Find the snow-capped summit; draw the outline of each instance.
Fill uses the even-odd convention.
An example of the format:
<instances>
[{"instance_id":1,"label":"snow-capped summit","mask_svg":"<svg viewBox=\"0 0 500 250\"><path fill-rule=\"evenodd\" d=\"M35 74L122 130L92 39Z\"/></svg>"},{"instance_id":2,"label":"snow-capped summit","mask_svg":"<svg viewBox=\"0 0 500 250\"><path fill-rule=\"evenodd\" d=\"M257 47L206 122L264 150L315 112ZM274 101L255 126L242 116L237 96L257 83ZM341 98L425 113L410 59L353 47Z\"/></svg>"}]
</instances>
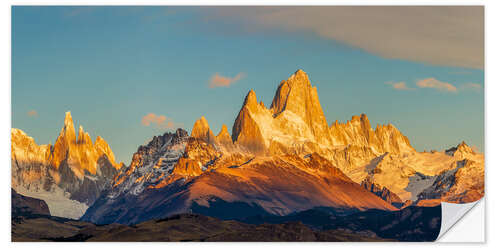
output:
<instances>
[{"instance_id":1,"label":"snow-capped summit","mask_svg":"<svg viewBox=\"0 0 500 250\"><path fill-rule=\"evenodd\" d=\"M112 189L108 197L116 197L124 193L128 193L136 195L148 188L153 188L167 178L173 171L175 165L184 152L188 137L188 133L182 129L177 129L175 133L167 132L160 136L156 136L146 145L141 145L133 156L130 166L124 168L116 175L112 184Z\"/></svg>"}]
</instances>

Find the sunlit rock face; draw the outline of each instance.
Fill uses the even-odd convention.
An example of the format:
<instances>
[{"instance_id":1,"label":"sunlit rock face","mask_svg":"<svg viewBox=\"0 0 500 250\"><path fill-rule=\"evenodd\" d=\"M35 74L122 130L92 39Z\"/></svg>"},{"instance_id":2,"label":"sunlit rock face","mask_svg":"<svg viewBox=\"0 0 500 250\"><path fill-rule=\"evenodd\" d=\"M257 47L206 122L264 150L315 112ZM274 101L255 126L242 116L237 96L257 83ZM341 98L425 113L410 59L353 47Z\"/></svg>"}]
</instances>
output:
<instances>
[{"instance_id":1,"label":"sunlit rock face","mask_svg":"<svg viewBox=\"0 0 500 250\"><path fill-rule=\"evenodd\" d=\"M300 69L278 85L275 96L269 108L259 101L255 92L251 89L246 96L232 127L232 135L224 124L216 137L211 129L207 120L203 116L193 124L191 135L182 130L156 137L146 146L141 146L134 156L130 167L122 169L113 181L111 192L101 196L82 218L99 223L135 223L153 218L160 218L176 213L189 212L193 209L202 207L219 211L241 211L242 216L249 216L244 211L260 211L266 214L282 215L308 209L317 206L327 206L345 209L363 210L373 208L385 210L396 210L391 204L396 203L403 206L436 204L442 200L460 203L479 199L484 193L484 155L474 152L464 143L445 152L418 152L412 147L408 138L392 124L371 126L367 115L354 116L345 123L334 122L329 127L319 101L317 88L312 86L306 73Z\"/></svg>"},{"instance_id":2,"label":"sunlit rock face","mask_svg":"<svg viewBox=\"0 0 500 250\"><path fill-rule=\"evenodd\" d=\"M403 135L400 131L391 124L383 125L378 125L374 131L372 128L369 119L364 113L359 116L353 116L351 120L343 124L337 121L331 125L330 130L333 140L336 145L349 145L366 146L370 147L379 154L387 152L399 154L400 153L411 153L415 152L407 137Z\"/></svg>"},{"instance_id":3,"label":"sunlit rock face","mask_svg":"<svg viewBox=\"0 0 500 250\"><path fill-rule=\"evenodd\" d=\"M79 218L85 211L88 206L92 205L102 191L108 187L111 180L121 165L115 162L115 157L108 144L103 138L99 137L93 143L89 134L80 126L77 138L76 135L71 114L67 112L62 129L54 145L37 145L34 139L19 129L13 128L11 132L12 185L13 189L23 195L44 200L48 205L52 215L73 218Z\"/></svg>"},{"instance_id":4,"label":"sunlit rock face","mask_svg":"<svg viewBox=\"0 0 500 250\"><path fill-rule=\"evenodd\" d=\"M375 194L380 197L384 200L391 204L396 203L402 203L402 200L395 194L385 187L380 187L379 185L375 184L371 178L367 178L361 182L361 186L367 190Z\"/></svg>"},{"instance_id":5,"label":"sunlit rock face","mask_svg":"<svg viewBox=\"0 0 500 250\"><path fill-rule=\"evenodd\" d=\"M443 201L454 203L463 203L472 202L477 200L484 196L484 155L475 152L464 142L463 142L457 146L445 151L445 154L452 157L452 162L449 168L440 172L435 178L431 185L421 192L418 196L418 200L432 200L437 199Z\"/></svg>"},{"instance_id":6,"label":"sunlit rock face","mask_svg":"<svg viewBox=\"0 0 500 250\"><path fill-rule=\"evenodd\" d=\"M284 151L288 153L289 149L299 149L299 147L311 148L311 152L321 147L328 147L332 145L328 125L325 118L318 98L317 89L312 87L307 75L304 71L299 70L287 80L282 81L278 87L277 91L270 108L266 108L262 103L258 103L255 92L252 89L247 95L243 105L234 123L232 136L234 143L251 152L272 154L276 152L284 153Z\"/></svg>"},{"instance_id":7,"label":"sunlit rock face","mask_svg":"<svg viewBox=\"0 0 500 250\"><path fill-rule=\"evenodd\" d=\"M330 137L328 125L318 98L317 88L312 86L306 73L302 70L298 70L285 81L282 81L278 87L270 108L273 114L273 117L278 119L280 127L285 131L290 132L297 136L302 136L306 131L308 137L319 144L326 145L331 145L332 142ZM296 123L304 123L305 127L297 127Z\"/></svg>"},{"instance_id":8,"label":"sunlit rock face","mask_svg":"<svg viewBox=\"0 0 500 250\"><path fill-rule=\"evenodd\" d=\"M223 124L219 133L216 137L216 141L220 144L225 148L232 148L233 144L231 136L231 134L229 134L227 126L224 124Z\"/></svg>"},{"instance_id":9,"label":"sunlit rock face","mask_svg":"<svg viewBox=\"0 0 500 250\"><path fill-rule=\"evenodd\" d=\"M179 159L183 156L188 139L188 134L185 130L177 129L174 133L170 132L165 133L159 136L155 136L148 144L139 146L137 152L133 154L130 165L121 169L112 182L112 189L107 195L107 197L114 198L126 193L137 195L149 188L153 188L158 185L162 185L163 181L174 171L174 166L179 163Z\"/></svg>"},{"instance_id":10,"label":"sunlit rock face","mask_svg":"<svg viewBox=\"0 0 500 250\"><path fill-rule=\"evenodd\" d=\"M199 139L204 141L208 143L214 143L216 139L215 135L213 133L210 128L206 119L202 116L199 120L196 121L193 127L191 137Z\"/></svg>"}]
</instances>

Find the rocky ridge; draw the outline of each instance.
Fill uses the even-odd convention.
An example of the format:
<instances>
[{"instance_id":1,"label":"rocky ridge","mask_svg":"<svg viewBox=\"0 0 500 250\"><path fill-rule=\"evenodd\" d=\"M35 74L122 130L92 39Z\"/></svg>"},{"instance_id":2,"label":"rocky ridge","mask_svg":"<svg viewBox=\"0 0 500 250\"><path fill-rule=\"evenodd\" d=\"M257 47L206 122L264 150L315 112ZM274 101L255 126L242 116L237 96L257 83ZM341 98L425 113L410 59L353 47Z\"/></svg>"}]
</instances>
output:
<instances>
[{"instance_id":1,"label":"rocky ridge","mask_svg":"<svg viewBox=\"0 0 500 250\"><path fill-rule=\"evenodd\" d=\"M98 136L93 144L89 134L80 126L77 138L76 135L71 114L67 111L63 127L54 145L37 145L34 139L21 130L13 128L11 132L12 187L20 194L44 200L48 205L52 215L71 218L79 218L85 211L109 185L111 180L121 165L116 163L114 155L106 141Z\"/></svg>"}]
</instances>

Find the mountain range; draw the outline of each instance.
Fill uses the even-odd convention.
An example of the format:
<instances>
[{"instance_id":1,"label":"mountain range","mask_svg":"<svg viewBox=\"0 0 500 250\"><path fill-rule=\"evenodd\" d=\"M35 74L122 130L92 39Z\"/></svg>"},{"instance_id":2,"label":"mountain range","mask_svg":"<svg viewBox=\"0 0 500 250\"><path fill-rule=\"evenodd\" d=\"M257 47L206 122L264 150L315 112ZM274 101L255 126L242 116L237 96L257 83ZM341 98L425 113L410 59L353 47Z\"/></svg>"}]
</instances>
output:
<instances>
[{"instance_id":1,"label":"mountain range","mask_svg":"<svg viewBox=\"0 0 500 250\"><path fill-rule=\"evenodd\" d=\"M94 143L81 126L76 137L71 114L66 112L64 125L54 145L37 145L34 140L19 129L12 129L12 188L21 195L40 199L46 202L52 216L66 217L99 224L117 223L131 225L178 214L195 213L226 219L246 220L258 216L285 216L322 207L334 209L338 213L349 214L376 210L380 213L395 213L408 207L438 206L441 201L463 203L478 200L484 195L484 154L473 151L465 142L442 152L417 152L404 134L391 124L371 126L367 115L361 114L344 123L336 121L328 125L319 100L317 88L312 85L305 71L298 70L287 79L280 82L270 107L259 101L253 89L248 92L236 117L230 134L225 124L217 135L213 133L206 118L202 117L195 122L190 134L181 128L155 137L148 143L139 147L128 166L116 163L113 153L104 139L98 136Z\"/></svg>"},{"instance_id":2,"label":"mountain range","mask_svg":"<svg viewBox=\"0 0 500 250\"><path fill-rule=\"evenodd\" d=\"M110 181L122 165L115 163L115 157L106 141L99 136L92 142L90 135L84 131L82 126L79 127L78 138L76 135L71 113L67 112L64 121L64 125L59 134L54 145L37 145L34 139L19 129L12 128L11 136L12 188L22 195L42 199L47 203L52 215L78 219L86 210L100 195L102 191L110 187Z\"/></svg>"}]
</instances>

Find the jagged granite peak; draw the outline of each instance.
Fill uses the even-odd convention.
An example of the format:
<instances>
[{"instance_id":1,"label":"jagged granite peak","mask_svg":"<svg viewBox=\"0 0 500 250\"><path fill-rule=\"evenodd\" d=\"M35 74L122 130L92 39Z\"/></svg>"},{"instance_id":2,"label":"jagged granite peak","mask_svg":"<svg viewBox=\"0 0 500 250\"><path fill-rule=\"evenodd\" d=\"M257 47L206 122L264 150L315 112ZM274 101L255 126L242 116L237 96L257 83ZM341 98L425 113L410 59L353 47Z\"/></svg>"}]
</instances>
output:
<instances>
[{"instance_id":1,"label":"jagged granite peak","mask_svg":"<svg viewBox=\"0 0 500 250\"><path fill-rule=\"evenodd\" d=\"M331 141L329 133L329 128L320 103L318 95L317 88L312 86L308 76L303 70L299 69L285 81L281 82L277 89L270 108L275 118L284 112L288 111L298 116L306 123L317 142L326 145L331 145Z\"/></svg>"},{"instance_id":2,"label":"jagged granite peak","mask_svg":"<svg viewBox=\"0 0 500 250\"><path fill-rule=\"evenodd\" d=\"M247 149L256 153L263 152L267 146L264 139L259 125L256 121L254 116L264 116L264 119L269 119L270 114L266 108L258 105L256 95L253 89L248 92L245 98L243 105L233 125L232 134L232 142L237 143Z\"/></svg>"},{"instance_id":3,"label":"jagged granite peak","mask_svg":"<svg viewBox=\"0 0 500 250\"><path fill-rule=\"evenodd\" d=\"M118 164L116 162L115 156L111 149L109 145L101 136L97 136L96 141L95 139L94 147L97 153L97 155L105 155L109 160L112 164L113 167L118 170L119 169L123 166L123 162ZM89 138L87 139L90 139L90 135ZM88 135L87 132L86 135Z\"/></svg>"},{"instance_id":4,"label":"jagged granite peak","mask_svg":"<svg viewBox=\"0 0 500 250\"><path fill-rule=\"evenodd\" d=\"M77 143L78 144L86 144L90 147L94 146L93 145L90 135L86 132L84 131L83 126L80 125L79 128Z\"/></svg>"},{"instance_id":5,"label":"jagged granite peak","mask_svg":"<svg viewBox=\"0 0 500 250\"><path fill-rule=\"evenodd\" d=\"M413 199L424 190L432 185L435 177L452 166L457 159L440 152L432 155L415 151L405 136L391 124L377 126L373 129L366 114L355 116L346 123L334 122L329 128L322 110L316 88L312 87L307 74L300 69L287 80L281 82L269 109L259 101L254 90L248 92L233 125L231 139L225 124L215 138L204 116L195 122L191 135L175 143L169 139L172 135L156 137L146 146L141 146L133 158L131 166L122 170L115 180L113 189L107 196L103 195L87 212L83 219L101 223L134 223L153 218L160 218L173 214L191 211L200 206L213 211L220 209L217 204L220 200L223 206L229 205L224 212L239 210L231 205L238 204L264 210L268 213L283 215L317 206L350 207L362 210L373 208L388 210L396 210L392 204ZM480 159L474 159L474 163L457 171L457 186L448 192L455 197L462 190L476 183L482 166ZM481 185L477 185L477 191L460 200L477 198L483 189ZM232 143L233 150L226 150L221 146L224 139ZM210 138L214 138L215 143L210 143Z\"/></svg>"},{"instance_id":6,"label":"jagged granite peak","mask_svg":"<svg viewBox=\"0 0 500 250\"><path fill-rule=\"evenodd\" d=\"M246 96L241 109L233 125L232 138L234 143L255 153L274 153L278 152L283 153L298 143L304 145L310 145L315 148L320 147L326 148L331 146L332 142L330 137L329 128L319 101L316 87L312 87L307 75L303 70L299 70L286 80L280 82L270 108L265 107L262 102L259 105L255 92L251 89Z\"/></svg>"},{"instance_id":7,"label":"jagged granite peak","mask_svg":"<svg viewBox=\"0 0 500 250\"><path fill-rule=\"evenodd\" d=\"M108 197L117 197L122 194L127 193L134 195L138 194L149 187L150 188L160 183L168 177L174 171L174 167L177 163L184 153L187 141L189 137L188 132L180 128L173 133L168 131L162 135L153 137L152 140L145 145L141 145L133 155L132 160L129 166L124 168L115 176L112 184L113 189Z\"/></svg>"},{"instance_id":8,"label":"jagged granite peak","mask_svg":"<svg viewBox=\"0 0 500 250\"><path fill-rule=\"evenodd\" d=\"M370 122L366 114L362 114L359 116L353 116L350 121L344 123L340 123L337 121L331 125L330 130L331 137L335 145L354 145L371 147L380 154L387 152L399 154L400 153L411 153L416 151L411 145L407 137L402 134L398 129L391 124L383 125L377 125L375 130L372 129Z\"/></svg>"},{"instance_id":9,"label":"jagged granite peak","mask_svg":"<svg viewBox=\"0 0 500 250\"><path fill-rule=\"evenodd\" d=\"M217 142L224 145L231 145L232 143L232 139L230 134L229 134L227 126L224 124L223 123L221 129L219 133L216 137Z\"/></svg>"},{"instance_id":10,"label":"jagged granite peak","mask_svg":"<svg viewBox=\"0 0 500 250\"><path fill-rule=\"evenodd\" d=\"M70 138L71 136L71 134L75 134L74 124L73 121L72 116L70 111L67 111L65 114L64 125L63 129ZM75 138L71 138L69 139L73 139Z\"/></svg>"},{"instance_id":11,"label":"jagged granite peak","mask_svg":"<svg viewBox=\"0 0 500 250\"><path fill-rule=\"evenodd\" d=\"M258 104L256 94L254 90L252 88L247 94L244 101L243 106L253 107L257 105Z\"/></svg>"},{"instance_id":12,"label":"jagged granite peak","mask_svg":"<svg viewBox=\"0 0 500 250\"><path fill-rule=\"evenodd\" d=\"M115 162L115 157L106 141L99 136L93 145L90 135L80 125L79 129L78 138L76 138L73 119L69 111L65 114L64 125L59 134L54 145L37 145L34 140L21 130L13 128L11 132L12 186L19 194L44 200L48 205L53 215L71 218L79 218L109 184L112 178L121 166Z\"/></svg>"},{"instance_id":13,"label":"jagged granite peak","mask_svg":"<svg viewBox=\"0 0 500 250\"><path fill-rule=\"evenodd\" d=\"M461 157L468 154L475 154L475 152L464 142L466 141L462 141L460 144L455 147L445 150L446 155Z\"/></svg>"},{"instance_id":14,"label":"jagged granite peak","mask_svg":"<svg viewBox=\"0 0 500 250\"><path fill-rule=\"evenodd\" d=\"M205 117L203 116L195 122L192 129L191 133L191 137L195 138L200 139L208 143L214 143L215 141L215 136L211 130L207 121Z\"/></svg>"}]
</instances>

